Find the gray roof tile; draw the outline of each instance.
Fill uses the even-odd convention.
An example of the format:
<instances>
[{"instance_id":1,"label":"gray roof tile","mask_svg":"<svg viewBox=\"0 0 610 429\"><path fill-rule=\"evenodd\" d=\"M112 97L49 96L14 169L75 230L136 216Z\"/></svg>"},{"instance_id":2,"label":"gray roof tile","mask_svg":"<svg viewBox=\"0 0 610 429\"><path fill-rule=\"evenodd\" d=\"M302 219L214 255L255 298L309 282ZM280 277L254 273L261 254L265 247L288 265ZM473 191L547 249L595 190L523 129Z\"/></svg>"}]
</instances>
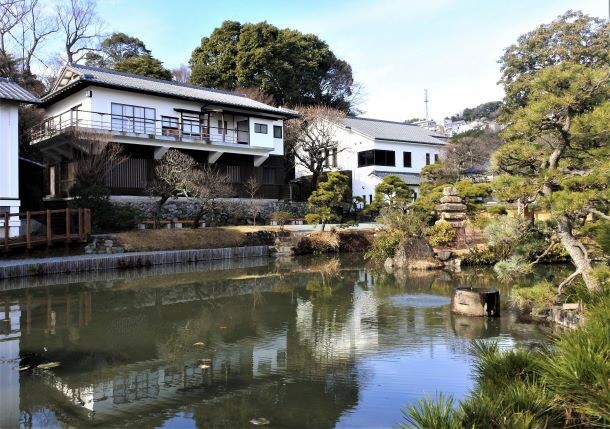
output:
<instances>
[{"instance_id":1,"label":"gray roof tile","mask_svg":"<svg viewBox=\"0 0 610 429\"><path fill-rule=\"evenodd\" d=\"M345 126L361 133L375 139L403 142L411 142L436 145L445 145L445 136L414 125L397 122L366 118L349 117L345 119Z\"/></svg>"},{"instance_id":2,"label":"gray roof tile","mask_svg":"<svg viewBox=\"0 0 610 429\"><path fill-rule=\"evenodd\" d=\"M249 108L285 116L296 116L296 112L290 109L278 108L253 100L243 95L229 91L208 88L147 77L100 68L74 64L65 67L80 77L65 86L43 97L43 101L53 98L65 88L84 82L98 83L115 87L164 95L202 102L216 103L248 109Z\"/></svg>"},{"instance_id":3,"label":"gray roof tile","mask_svg":"<svg viewBox=\"0 0 610 429\"><path fill-rule=\"evenodd\" d=\"M41 101L33 95L13 81L7 78L0 77L0 99L20 102L33 103L38 103Z\"/></svg>"}]
</instances>

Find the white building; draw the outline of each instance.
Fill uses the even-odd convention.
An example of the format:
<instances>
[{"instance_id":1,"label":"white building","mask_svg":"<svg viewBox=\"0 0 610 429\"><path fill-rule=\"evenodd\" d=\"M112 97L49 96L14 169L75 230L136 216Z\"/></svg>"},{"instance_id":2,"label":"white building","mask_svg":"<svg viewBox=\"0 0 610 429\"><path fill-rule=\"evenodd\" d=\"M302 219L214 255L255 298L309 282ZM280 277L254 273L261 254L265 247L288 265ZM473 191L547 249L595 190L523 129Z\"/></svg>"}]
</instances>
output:
<instances>
[{"instance_id":1,"label":"white building","mask_svg":"<svg viewBox=\"0 0 610 429\"><path fill-rule=\"evenodd\" d=\"M39 103L38 99L11 80L0 77L0 195L0 230L4 236L4 213L18 213L21 204L19 194L19 168L18 116L18 108L20 103ZM9 236L18 236L20 223L18 217L12 217L9 222Z\"/></svg>"},{"instance_id":2,"label":"white building","mask_svg":"<svg viewBox=\"0 0 610 429\"><path fill-rule=\"evenodd\" d=\"M159 159L171 148L183 150L200 162L217 165L220 170L228 175L234 184L235 196L240 196L240 185L254 174L262 185L261 198L280 198L283 192L284 172L283 120L297 115L294 111L267 105L230 91L217 90L81 65L68 65L63 70L52 91L41 99L47 118L35 137L35 144L39 146L49 167L48 194L50 198L67 198L74 181L73 166L75 155L81 149L74 137L74 131L93 132L106 135L110 141L121 144L129 157L128 161L112 168L106 178L106 185L113 195L145 195L146 184L150 181L155 159Z\"/></svg>"},{"instance_id":3,"label":"white building","mask_svg":"<svg viewBox=\"0 0 610 429\"><path fill-rule=\"evenodd\" d=\"M420 171L424 166L437 162L446 143L444 136L410 124L375 119L347 117L342 126L338 126L335 135L337 147L328 150L326 171L351 171L352 179L352 192L354 197L359 196L364 198L367 204L373 201L376 186L388 175L392 174L400 177L418 193L421 180ZM312 174L300 165L295 168L296 178Z\"/></svg>"}]
</instances>

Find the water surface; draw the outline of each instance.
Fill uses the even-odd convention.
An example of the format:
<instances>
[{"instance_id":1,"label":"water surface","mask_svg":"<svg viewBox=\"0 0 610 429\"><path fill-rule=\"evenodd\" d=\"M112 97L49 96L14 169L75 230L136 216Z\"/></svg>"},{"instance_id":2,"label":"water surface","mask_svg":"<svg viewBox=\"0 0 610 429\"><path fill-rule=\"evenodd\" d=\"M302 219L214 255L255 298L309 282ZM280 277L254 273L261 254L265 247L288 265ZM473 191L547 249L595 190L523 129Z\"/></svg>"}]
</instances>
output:
<instances>
[{"instance_id":1,"label":"water surface","mask_svg":"<svg viewBox=\"0 0 610 429\"><path fill-rule=\"evenodd\" d=\"M510 348L516 344L545 341L539 328L506 311L497 319L458 317L448 312L451 287L467 285L484 287L497 286L490 271L468 270L456 275L440 272L396 276L364 268L360 259L301 259L279 262L262 259L245 261L84 274L56 278L22 279L0 284L0 310L4 314L0 331L0 427L166 427L219 428L254 427L249 420L262 416L270 421L270 427L356 428L391 427L401 421L401 407L441 390L462 399L472 387L469 345L473 339L487 338ZM59 367L40 369L36 365L58 361ZM503 298L509 292L502 286Z\"/></svg>"}]
</instances>

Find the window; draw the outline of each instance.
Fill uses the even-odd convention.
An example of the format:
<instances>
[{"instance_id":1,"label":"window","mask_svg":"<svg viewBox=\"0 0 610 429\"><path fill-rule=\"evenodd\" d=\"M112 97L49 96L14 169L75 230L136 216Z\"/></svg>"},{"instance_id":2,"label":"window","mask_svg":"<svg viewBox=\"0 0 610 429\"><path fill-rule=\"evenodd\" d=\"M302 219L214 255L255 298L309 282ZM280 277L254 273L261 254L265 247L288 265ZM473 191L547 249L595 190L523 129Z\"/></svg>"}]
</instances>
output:
<instances>
[{"instance_id":1,"label":"window","mask_svg":"<svg viewBox=\"0 0 610 429\"><path fill-rule=\"evenodd\" d=\"M183 135L192 136L200 136L201 132L201 127L199 119L192 118L188 118L182 117L182 131Z\"/></svg>"},{"instance_id":2,"label":"window","mask_svg":"<svg viewBox=\"0 0 610 429\"><path fill-rule=\"evenodd\" d=\"M438 154L434 154L434 162L437 163L439 162L439 156Z\"/></svg>"},{"instance_id":3,"label":"window","mask_svg":"<svg viewBox=\"0 0 610 429\"><path fill-rule=\"evenodd\" d=\"M228 123L227 121L223 121L219 120L217 121L218 127L218 133L222 135L227 135Z\"/></svg>"},{"instance_id":4,"label":"window","mask_svg":"<svg viewBox=\"0 0 610 429\"><path fill-rule=\"evenodd\" d=\"M268 133L268 128L267 124L254 123L254 129L255 133L259 133L266 134Z\"/></svg>"},{"instance_id":5,"label":"window","mask_svg":"<svg viewBox=\"0 0 610 429\"><path fill-rule=\"evenodd\" d=\"M369 151L358 152L358 167L371 166L369 165L384 166L395 166L395 151L379 150L369 150Z\"/></svg>"},{"instance_id":6,"label":"window","mask_svg":"<svg viewBox=\"0 0 610 429\"><path fill-rule=\"evenodd\" d=\"M263 176L262 180L263 184L276 184L276 168L264 167L262 171L263 171Z\"/></svg>"},{"instance_id":7,"label":"window","mask_svg":"<svg viewBox=\"0 0 610 429\"><path fill-rule=\"evenodd\" d=\"M404 152L403 155L403 166L408 168L412 167L412 156L411 152Z\"/></svg>"},{"instance_id":8,"label":"window","mask_svg":"<svg viewBox=\"0 0 610 429\"><path fill-rule=\"evenodd\" d=\"M337 167L337 149L335 148L329 148L322 150L320 153L324 159L324 166L327 167Z\"/></svg>"},{"instance_id":9,"label":"window","mask_svg":"<svg viewBox=\"0 0 610 429\"><path fill-rule=\"evenodd\" d=\"M426 165L430 165L430 154L428 153L426 153Z\"/></svg>"},{"instance_id":10,"label":"window","mask_svg":"<svg viewBox=\"0 0 610 429\"><path fill-rule=\"evenodd\" d=\"M178 135L179 121L177 117L161 116L162 128L162 135Z\"/></svg>"},{"instance_id":11,"label":"window","mask_svg":"<svg viewBox=\"0 0 610 429\"><path fill-rule=\"evenodd\" d=\"M240 166L227 165L227 175L232 183L240 183L241 181L241 177Z\"/></svg>"},{"instance_id":12,"label":"window","mask_svg":"<svg viewBox=\"0 0 610 429\"><path fill-rule=\"evenodd\" d=\"M283 131L282 126L273 125L275 126L273 128L274 138L282 138L283 136Z\"/></svg>"},{"instance_id":13,"label":"window","mask_svg":"<svg viewBox=\"0 0 610 429\"><path fill-rule=\"evenodd\" d=\"M111 114L112 112L111 123L112 129L114 130L138 133L155 134L155 122L156 114L155 109L137 106L115 103L111 103Z\"/></svg>"}]
</instances>

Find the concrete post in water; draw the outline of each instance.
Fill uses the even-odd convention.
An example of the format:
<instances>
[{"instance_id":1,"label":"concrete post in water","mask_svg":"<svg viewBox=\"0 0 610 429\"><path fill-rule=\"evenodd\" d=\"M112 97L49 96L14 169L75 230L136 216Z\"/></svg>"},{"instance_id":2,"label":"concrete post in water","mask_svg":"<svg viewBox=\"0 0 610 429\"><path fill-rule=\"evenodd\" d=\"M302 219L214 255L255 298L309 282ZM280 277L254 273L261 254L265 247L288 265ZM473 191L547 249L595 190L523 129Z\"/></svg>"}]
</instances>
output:
<instances>
[{"instance_id":1,"label":"concrete post in water","mask_svg":"<svg viewBox=\"0 0 610 429\"><path fill-rule=\"evenodd\" d=\"M470 316L477 316L498 317L500 314L500 296L498 290L491 288L458 287L452 290L451 305L451 309L452 313Z\"/></svg>"}]
</instances>

